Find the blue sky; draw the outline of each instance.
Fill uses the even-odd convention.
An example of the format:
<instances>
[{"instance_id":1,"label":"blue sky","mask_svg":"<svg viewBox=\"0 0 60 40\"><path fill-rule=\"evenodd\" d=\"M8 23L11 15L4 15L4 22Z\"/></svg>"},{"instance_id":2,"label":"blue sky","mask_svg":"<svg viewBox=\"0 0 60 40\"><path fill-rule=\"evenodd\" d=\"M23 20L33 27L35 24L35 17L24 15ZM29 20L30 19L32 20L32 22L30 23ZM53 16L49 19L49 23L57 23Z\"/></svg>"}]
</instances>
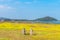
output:
<instances>
[{"instance_id":1,"label":"blue sky","mask_svg":"<svg viewBox=\"0 0 60 40\"><path fill-rule=\"evenodd\" d=\"M54 17L55 18L60 19L60 0L0 0L0 17L10 18L19 19L34 19L43 17L48 16Z\"/></svg>"}]
</instances>

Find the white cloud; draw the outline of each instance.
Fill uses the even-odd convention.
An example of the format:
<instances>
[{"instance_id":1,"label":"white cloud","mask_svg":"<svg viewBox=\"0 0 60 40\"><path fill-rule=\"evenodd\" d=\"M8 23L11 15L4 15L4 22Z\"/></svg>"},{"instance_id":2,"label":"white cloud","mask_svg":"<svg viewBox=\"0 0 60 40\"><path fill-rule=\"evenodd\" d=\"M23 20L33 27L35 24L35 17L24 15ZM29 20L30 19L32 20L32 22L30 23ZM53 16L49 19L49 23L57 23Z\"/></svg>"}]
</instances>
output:
<instances>
[{"instance_id":1,"label":"white cloud","mask_svg":"<svg viewBox=\"0 0 60 40\"><path fill-rule=\"evenodd\" d=\"M0 9L15 9L13 7L2 5L0 5Z\"/></svg>"}]
</instances>

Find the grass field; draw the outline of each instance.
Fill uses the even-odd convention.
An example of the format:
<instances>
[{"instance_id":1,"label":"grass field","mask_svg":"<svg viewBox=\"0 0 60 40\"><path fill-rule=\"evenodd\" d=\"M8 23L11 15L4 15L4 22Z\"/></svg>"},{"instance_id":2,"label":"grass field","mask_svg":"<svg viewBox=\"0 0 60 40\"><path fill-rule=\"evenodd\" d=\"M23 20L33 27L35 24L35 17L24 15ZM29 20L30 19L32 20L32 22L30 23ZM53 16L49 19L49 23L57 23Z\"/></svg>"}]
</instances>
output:
<instances>
[{"instance_id":1,"label":"grass field","mask_svg":"<svg viewBox=\"0 0 60 40\"><path fill-rule=\"evenodd\" d=\"M0 40L60 40L60 24L51 24L37 23L32 23L34 24L30 23L16 23L6 22L2 22L4 23L0 23ZM31 27L32 28L34 33L34 35L22 35L21 31L22 31L23 28L25 28L28 34Z\"/></svg>"}]
</instances>

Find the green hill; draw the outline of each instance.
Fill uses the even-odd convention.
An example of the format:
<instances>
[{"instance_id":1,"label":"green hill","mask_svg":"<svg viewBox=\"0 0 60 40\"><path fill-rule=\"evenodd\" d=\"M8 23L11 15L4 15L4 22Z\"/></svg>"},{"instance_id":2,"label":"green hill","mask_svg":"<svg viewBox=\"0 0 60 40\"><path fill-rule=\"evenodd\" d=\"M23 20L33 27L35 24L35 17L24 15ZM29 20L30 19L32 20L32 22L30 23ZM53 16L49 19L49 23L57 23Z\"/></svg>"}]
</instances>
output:
<instances>
[{"instance_id":1,"label":"green hill","mask_svg":"<svg viewBox=\"0 0 60 40\"><path fill-rule=\"evenodd\" d=\"M35 19L37 21L56 21L58 20L52 17L46 16L46 17Z\"/></svg>"}]
</instances>

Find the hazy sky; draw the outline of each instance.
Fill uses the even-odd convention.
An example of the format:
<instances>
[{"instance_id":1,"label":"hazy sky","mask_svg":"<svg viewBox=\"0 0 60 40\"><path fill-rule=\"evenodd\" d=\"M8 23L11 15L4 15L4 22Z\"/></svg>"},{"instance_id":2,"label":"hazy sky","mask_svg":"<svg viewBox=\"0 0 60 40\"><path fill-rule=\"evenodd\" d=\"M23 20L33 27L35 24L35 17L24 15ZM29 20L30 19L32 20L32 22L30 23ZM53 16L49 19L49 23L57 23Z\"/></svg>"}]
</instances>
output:
<instances>
[{"instance_id":1,"label":"hazy sky","mask_svg":"<svg viewBox=\"0 0 60 40\"><path fill-rule=\"evenodd\" d=\"M60 19L60 0L0 0L0 17L12 18L16 19L14 18L21 19L33 19L40 18L45 16L49 16L54 17L58 19Z\"/></svg>"}]
</instances>

